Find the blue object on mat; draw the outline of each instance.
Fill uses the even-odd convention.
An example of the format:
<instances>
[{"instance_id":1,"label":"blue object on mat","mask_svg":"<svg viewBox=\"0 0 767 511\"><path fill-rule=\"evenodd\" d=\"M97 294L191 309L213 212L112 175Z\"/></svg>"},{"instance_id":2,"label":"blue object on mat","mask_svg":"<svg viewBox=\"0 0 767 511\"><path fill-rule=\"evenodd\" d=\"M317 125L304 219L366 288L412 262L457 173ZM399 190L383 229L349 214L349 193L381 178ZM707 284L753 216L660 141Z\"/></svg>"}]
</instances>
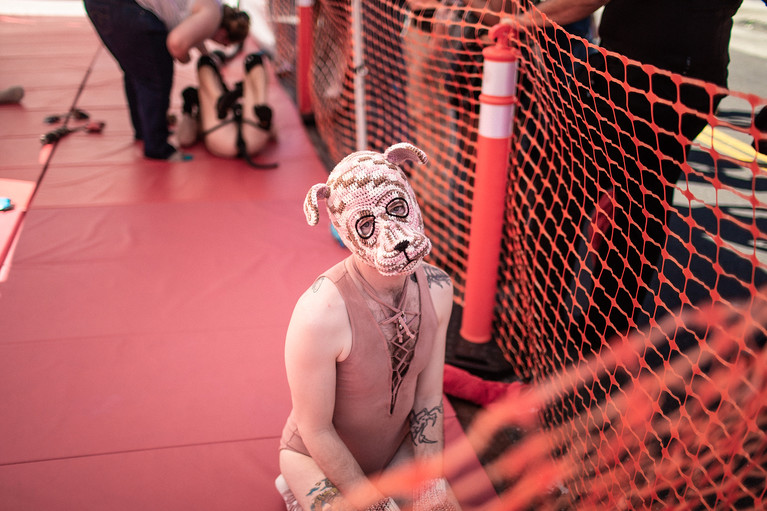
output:
<instances>
[{"instance_id":1,"label":"blue object on mat","mask_svg":"<svg viewBox=\"0 0 767 511\"><path fill-rule=\"evenodd\" d=\"M338 233L334 226L331 223L330 226L331 233L334 239L339 243L341 247L345 247L345 246Z\"/></svg>"}]
</instances>

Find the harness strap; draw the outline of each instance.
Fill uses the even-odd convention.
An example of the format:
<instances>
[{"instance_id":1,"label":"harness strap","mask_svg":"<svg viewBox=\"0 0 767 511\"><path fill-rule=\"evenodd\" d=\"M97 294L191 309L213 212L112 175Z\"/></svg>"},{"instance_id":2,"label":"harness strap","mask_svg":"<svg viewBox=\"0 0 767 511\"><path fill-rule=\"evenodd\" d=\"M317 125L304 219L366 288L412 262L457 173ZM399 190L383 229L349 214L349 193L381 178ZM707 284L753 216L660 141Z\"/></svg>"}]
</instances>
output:
<instances>
[{"instance_id":1,"label":"harness strap","mask_svg":"<svg viewBox=\"0 0 767 511\"><path fill-rule=\"evenodd\" d=\"M247 146L242 133L242 126L244 122L259 129L269 130L271 126L272 110L266 105L259 105L254 108L254 113L259 120L259 124L243 119L242 105L239 101L243 94L243 82L237 82L233 90L228 90L214 61L208 56L202 56L198 62L198 66L208 65L213 68L222 84L224 91L216 103L217 117L224 120L231 109L233 117L225 120L202 133L203 138L218 129L231 123L237 123L237 137L236 144L239 157L243 158L251 167L261 169L269 169L278 167L278 163L258 163L253 161L247 150Z\"/></svg>"}]
</instances>

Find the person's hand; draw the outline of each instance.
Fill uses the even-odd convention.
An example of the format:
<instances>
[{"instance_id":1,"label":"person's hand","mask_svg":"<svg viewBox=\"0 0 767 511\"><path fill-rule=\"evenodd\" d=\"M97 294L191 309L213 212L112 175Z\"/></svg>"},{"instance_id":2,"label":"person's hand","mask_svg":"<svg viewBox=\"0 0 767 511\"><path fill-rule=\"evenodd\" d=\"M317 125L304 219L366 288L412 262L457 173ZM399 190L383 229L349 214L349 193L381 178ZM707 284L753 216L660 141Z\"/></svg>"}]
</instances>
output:
<instances>
[{"instance_id":1,"label":"person's hand","mask_svg":"<svg viewBox=\"0 0 767 511\"><path fill-rule=\"evenodd\" d=\"M452 492L447 482L444 478L429 480L416 489L414 496L413 511L460 511L460 506Z\"/></svg>"},{"instance_id":2,"label":"person's hand","mask_svg":"<svg viewBox=\"0 0 767 511\"><path fill-rule=\"evenodd\" d=\"M400 511L400 509L393 499L389 498L386 498L368 507L365 511Z\"/></svg>"},{"instance_id":3,"label":"person's hand","mask_svg":"<svg viewBox=\"0 0 767 511\"><path fill-rule=\"evenodd\" d=\"M442 5L442 0L411 0L407 2L407 6L411 12L415 13L419 13L427 9L436 9Z\"/></svg>"},{"instance_id":4,"label":"person's hand","mask_svg":"<svg viewBox=\"0 0 767 511\"><path fill-rule=\"evenodd\" d=\"M190 55L188 53L186 54L177 56L177 58L176 58L180 63L185 64L189 63L191 59Z\"/></svg>"}]
</instances>

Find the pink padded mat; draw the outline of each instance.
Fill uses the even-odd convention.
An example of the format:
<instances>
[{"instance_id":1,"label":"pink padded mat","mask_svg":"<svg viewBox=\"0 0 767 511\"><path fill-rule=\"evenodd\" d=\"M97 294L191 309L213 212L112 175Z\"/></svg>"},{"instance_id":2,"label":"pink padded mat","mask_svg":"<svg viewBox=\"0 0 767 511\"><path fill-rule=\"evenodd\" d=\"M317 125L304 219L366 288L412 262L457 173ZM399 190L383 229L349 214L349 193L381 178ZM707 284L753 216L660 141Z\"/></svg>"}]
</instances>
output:
<instances>
[{"instance_id":1,"label":"pink padded mat","mask_svg":"<svg viewBox=\"0 0 767 511\"><path fill-rule=\"evenodd\" d=\"M346 255L329 234L327 224L310 229L303 218L302 201L308 187L327 178L293 103L273 78L271 87L278 137L258 159L279 162L277 170L254 170L241 160L218 160L196 146L191 163L147 162L132 139L119 69L84 17L56 18L0 16L0 88L20 84L27 91L21 105L0 105L0 196L23 181L27 190L12 192L32 198L26 213L0 220L0 247L10 256L0 297L0 508L11 510L236 510L277 511L285 508L272 483L277 474L277 441L290 405L283 363L283 339L293 305L316 275ZM40 160L40 135L52 128L42 118L67 111L74 105L107 124L102 134L71 133ZM464 510L481 509L495 493L477 461L461 477L473 483ZM195 81L193 64L177 67L173 110L180 110L180 90ZM452 410L448 410L447 437L454 442L465 438Z\"/></svg>"}]
</instances>

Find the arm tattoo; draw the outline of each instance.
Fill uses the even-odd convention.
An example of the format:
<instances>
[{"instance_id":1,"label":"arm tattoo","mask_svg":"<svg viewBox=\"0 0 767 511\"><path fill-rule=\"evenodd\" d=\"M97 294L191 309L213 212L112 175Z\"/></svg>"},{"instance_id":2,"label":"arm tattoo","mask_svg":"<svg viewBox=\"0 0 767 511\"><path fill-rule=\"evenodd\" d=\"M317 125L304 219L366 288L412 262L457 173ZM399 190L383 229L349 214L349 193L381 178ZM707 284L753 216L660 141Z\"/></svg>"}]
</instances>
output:
<instances>
[{"instance_id":1,"label":"arm tattoo","mask_svg":"<svg viewBox=\"0 0 767 511\"><path fill-rule=\"evenodd\" d=\"M438 285L441 289L443 285L448 286L450 285L450 278L448 274L442 270L432 266L428 265L424 265L424 269L429 287L432 287L433 284Z\"/></svg>"},{"instance_id":2,"label":"arm tattoo","mask_svg":"<svg viewBox=\"0 0 767 511\"><path fill-rule=\"evenodd\" d=\"M326 277L322 276L321 276L312 284L311 288L312 292L317 293Z\"/></svg>"},{"instance_id":3,"label":"arm tattoo","mask_svg":"<svg viewBox=\"0 0 767 511\"><path fill-rule=\"evenodd\" d=\"M329 479L325 478L325 479L317 483L307 494L308 497L313 497L311 504L311 511L321 511L324 509L331 509L334 501L338 498L340 498L340 490L331 483Z\"/></svg>"},{"instance_id":4,"label":"arm tattoo","mask_svg":"<svg viewBox=\"0 0 767 511\"><path fill-rule=\"evenodd\" d=\"M425 408L418 412L411 411L410 416L410 428L411 438L414 445L425 444L433 444L438 442L434 440L428 438L425 433L427 426L436 426L443 413L443 406L441 401L440 404L430 410Z\"/></svg>"}]
</instances>

